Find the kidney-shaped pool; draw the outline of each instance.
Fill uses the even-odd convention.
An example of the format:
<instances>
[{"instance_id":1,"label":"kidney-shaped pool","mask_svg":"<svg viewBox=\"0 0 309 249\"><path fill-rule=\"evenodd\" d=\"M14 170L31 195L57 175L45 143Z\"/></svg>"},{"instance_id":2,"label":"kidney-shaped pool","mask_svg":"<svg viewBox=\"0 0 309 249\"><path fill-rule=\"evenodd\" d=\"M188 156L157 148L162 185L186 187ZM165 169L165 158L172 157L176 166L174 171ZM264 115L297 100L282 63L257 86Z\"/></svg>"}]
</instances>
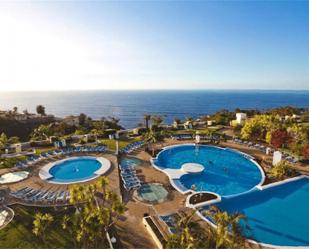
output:
<instances>
[{"instance_id":1,"label":"kidney-shaped pool","mask_svg":"<svg viewBox=\"0 0 309 249\"><path fill-rule=\"evenodd\" d=\"M207 191L214 192L222 196L239 194L250 190L263 182L264 174L259 165L249 156L234 150L211 146L201 145L197 146L190 144L173 146L166 148L158 154L157 158L153 160L153 165L168 174L179 171L179 174L170 175L170 179L173 181L178 181L184 188L189 189L193 188L197 191ZM182 173L182 166L189 163L192 163L201 165L205 168L198 174Z\"/></svg>"}]
</instances>

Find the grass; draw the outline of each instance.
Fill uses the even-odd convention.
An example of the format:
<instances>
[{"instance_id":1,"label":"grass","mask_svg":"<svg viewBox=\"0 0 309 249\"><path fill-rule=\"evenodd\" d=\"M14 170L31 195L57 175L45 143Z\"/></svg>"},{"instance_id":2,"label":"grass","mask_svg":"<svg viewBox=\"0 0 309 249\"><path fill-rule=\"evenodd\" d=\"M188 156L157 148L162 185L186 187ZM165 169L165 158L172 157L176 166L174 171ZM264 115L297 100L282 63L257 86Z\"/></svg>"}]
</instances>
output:
<instances>
[{"instance_id":1,"label":"grass","mask_svg":"<svg viewBox=\"0 0 309 249\"><path fill-rule=\"evenodd\" d=\"M129 144L138 141L140 141L140 138L138 137L134 138L120 139L118 140L119 144L119 149L121 149L128 145ZM115 140L105 139L100 139L99 142L105 145L111 150L116 150L116 144Z\"/></svg>"},{"instance_id":2,"label":"grass","mask_svg":"<svg viewBox=\"0 0 309 249\"><path fill-rule=\"evenodd\" d=\"M20 248L24 249L29 248L33 249L40 248L73 248L73 243L69 240L70 236L67 232L63 231L60 224L64 213L73 212L70 210L57 210L57 211L53 208L42 208L28 207L17 205L11 206L15 212L15 215L11 223L7 225L4 229L0 230L0 248L4 249L7 248ZM54 218L54 222L46 233L47 234L45 242L42 241L32 233L33 223L35 213L39 211L39 212L43 213L48 213L52 214Z\"/></svg>"}]
</instances>

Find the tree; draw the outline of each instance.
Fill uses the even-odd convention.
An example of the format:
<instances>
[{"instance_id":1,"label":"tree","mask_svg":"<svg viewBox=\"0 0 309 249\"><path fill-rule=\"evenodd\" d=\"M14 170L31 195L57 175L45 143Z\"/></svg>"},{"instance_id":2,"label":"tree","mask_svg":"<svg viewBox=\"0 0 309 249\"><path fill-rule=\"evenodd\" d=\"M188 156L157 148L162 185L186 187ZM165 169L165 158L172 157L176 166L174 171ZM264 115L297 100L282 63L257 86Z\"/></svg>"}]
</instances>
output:
<instances>
[{"instance_id":1,"label":"tree","mask_svg":"<svg viewBox=\"0 0 309 249\"><path fill-rule=\"evenodd\" d=\"M19 137L15 136L12 137L11 136L8 140L8 143L11 144L15 144L20 142L20 141Z\"/></svg>"},{"instance_id":2,"label":"tree","mask_svg":"<svg viewBox=\"0 0 309 249\"><path fill-rule=\"evenodd\" d=\"M8 138L6 134L5 133L1 133L0 138L0 148L4 148L8 143Z\"/></svg>"},{"instance_id":3,"label":"tree","mask_svg":"<svg viewBox=\"0 0 309 249\"><path fill-rule=\"evenodd\" d=\"M151 130L146 133L144 139L145 143L149 144L148 145L148 147L150 147L152 151L152 155L153 157L155 153L154 149L154 146L152 145L157 142L159 138L158 133L157 133L151 129Z\"/></svg>"},{"instance_id":4,"label":"tree","mask_svg":"<svg viewBox=\"0 0 309 249\"><path fill-rule=\"evenodd\" d=\"M156 127L160 126L163 122L164 118L163 120L163 116L159 115L154 115L156 116L151 116L152 126L152 127Z\"/></svg>"},{"instance_id":5,"label":"tree","mask_svg":"<svg viewBox=\"0 0 309 249\"><path fill-rule=\"evenodd\" d=\"M38 237L44 242L45 240L46 234L45 234L48 227L50 226L54 219L53 218L49 213L41 214L43 213L36 213L35 218L33 222L33 233Z\"/></svg>"},{"instance_id":6,"label":"tree","mask_svg":"<svg viewBox=\"0 0 309 249\"><path fill-rule=\"evenodd\" d=\"M302 143L307 140L306 130L305 130L303 126L296 124L292 124L291 126L287 128L287 130L291 137L294 143Z\"/></svg>"},{"instance_id":7,"label":"tree","mask_svg":"<svg viewBox=\"0 0 309 249\"><path fill-rule=\"evenodd\" d=\"M279 122L274 116L268 115L257 115L252 118L246 121L242 129L240 134L242 139L250 140L254 140L265 139L266 137L267 132L274 130L278 128L280 123Z\"/></svg>"},{"instance_id":8,"label":"tree","mask_svg":"<svg viewBox=\"0 0 309 249\"><path fill-rule=\"evenodd\" d=\"M180 217L176 225L176 233L168 237L167 244L167 249L187 249L200 248L198 249L205 248L211 248L210 244L204 242L209 241L207 237L209 237L209 234L205 233L204 229L201 228L198 223L193 220L196 211L194 209L191 213L179 212Z\"/></svg>"},{"instance_id":9,"label":"tree","mask_svg":"<svg viewBox=\"0 0 309 249\"><path fill-rule=\"evenodd\" d=\"M41 115L44 116L46 115L45 111L45 107L42 105L38 105L36 108L36 112Z\"/></svg>"},{"instance_id":10,"label":"tree","mask_svg":"<svg viewBox=\"0 0 309 249\"><path fill-rule=\"evenodd\" d=\"M289 133L284 129L276 129L278 130L274 130L271 134L271 143L275 148L279 148L286 145L291 142L291 137Z\"/></svg>"},{"instance_id":11,"label":"tree","mask_svg":"<svg viewBox=\"0 0 309 249\"><path fill-rule=\"evenodd\" d=\"M125 208L121 202L117 194L112 191L107 187L108 183L108 179L104 177L96 182L96 183L84 186L82 185L70 186L70 203L75 206L77 212L71 217L67 216L63 217L62 228L68 231L72 236L75 246L83 248L97 248L99 244L103 244L106 238L106 234L111 226L115 224L115 223L124 212ZM101 189L102 193L98 193Z\"/></svg>"},{"instance_id":12,"label":"tree","mask_svg":"<svg viewBox=\"0 0 309 249\"><path fill-rule=\"evenodd\" d=\"M216 224L216 228L212 230L212 234L214 238L215 242L215 248L219 248L224 247L233 249L235 248L239 248L244 245L245 241L242 235L245 229L249 229L247 225L244 226L239 224L241 221L245 221L246 217L242 214L237 212L233 214L229 215L226 211L222 211L215 206L211 206L209 210L206 211L206 215L210 217L214 222Z\"/></svg>"},{"instance_id":13,"label":"tree","mask_svg":"<svg viewBox=\"0 0 309 249\"><path fill-rule=\"evenodd\" d=\"M15 115L18 111L18 107L14 106L16 107L13 107L13 112Z\"/></svg>"},{"instance_id":14,"label":"tree","mask_svg":"<svg viewBox=\"0 0 309 249\"><path fill-rule=\"evenodd\" d=\"M290 176L296 173L295 172L291 167L290 164L286 161L280 161L280 162L273 166L270 172L270 174L271 176L280 180L284 179L285 177Z\"/></svg>"},{"instance_id":15,"label":"tree","mask_svg":"<svg viewBox=\"0 0 309 249\"><path fill-rule=\"evenodd\" d=\"M78 116L79 124L79 125L83 126L85 124L87 117L87 115L83 113L82 113Z\"/></svg>"},{"instance_id":16,"label":"tree","mask_svg":"<svg viewBox=\"0 0 309 249\"><path fill-rule=\"evenodd\" d=\"M235 114L234 112L230 112L227 110L222 110L218 112L211 116L211 119L215 121L216 124L227 125L232 121L235 116Z\"/></svg>"},{"instance_id":17,"label":"tree","mask_svg":"<svg viewBox=\"0 0 309 249\"><path fill-rule=\"evenodd\" d=\"M309 159L309 144L306 144L304 147L303 152L303 156L307 159Z\"/></svg>"},{"instance_id":18,"label":"tree","mask_svg":"<svg viewBox=\"0 0 309 249\"><path fill-rule=\"evenodd\" d=\"M40 125L38 128L34 129L30 136L32 141L41 140L45 140L49 138L49 136L50 136L54 135L51 128L51 125Z\"/></svg>"},{"instance_id":19,"label":"tree","mask_svg":"<svg viewBox=\"0 0 309 249\"><path fill-rule=\"evenodd\" d=\"M151 115L147 114L144 114L145 126L148 131L149 127L149 122L151 118Z\"/></svg>"}]
</instances>

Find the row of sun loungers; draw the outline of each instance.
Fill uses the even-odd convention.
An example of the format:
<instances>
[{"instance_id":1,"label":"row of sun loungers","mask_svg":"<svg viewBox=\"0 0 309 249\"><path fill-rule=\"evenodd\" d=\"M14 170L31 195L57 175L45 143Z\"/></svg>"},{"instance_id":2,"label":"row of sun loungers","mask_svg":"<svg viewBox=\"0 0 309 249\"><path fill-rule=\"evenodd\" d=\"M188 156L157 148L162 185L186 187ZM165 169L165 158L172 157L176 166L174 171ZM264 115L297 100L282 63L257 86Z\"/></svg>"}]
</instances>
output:
<instances>
[{"instance_id":1,"label":"row of sun loungers","mask_svg":"<svg viewBox=\"0 0 309 249\"><path fill-rule=\"evenodd\" d=\"M176 233L177 221L176 216L175 218L176 214L171 214L169 215L160 215L159 218L165 223L168 228L168 231L172 234Z\"/></svg>"},{"instance_id":2,"label":"row of sun loungers","mask_svg":"<svg viewBox=\"0 0 309 249\"><path fill-rule=\"evenodd\" d=\"M175 134L177 135L172 135L171 138L177 140L188 140L193 139L193 136L190 134Z\"/></svg>"},{"instance_id":3,"label":"row of sun loungers","mask_svg":"<svg viewBox=\"0 0 309 249\"><path fill-rule=\"evenodd\" d=\"M258 143L254 143L249 141L242 140L237 138L235 138L232 140L236 143L246 145L251 148L253 148L261 151L262 152L266 153L267 149L268 150L268 154L272 154L275 150L274 149L269 147L265 147L265 146ZM290 161L288 162L294 163L298 162L298 160L292 156L289 155L285 153L282 153L282 159L285 160Z\"/></svg>"},{"instance_id":4,"label":"row of sun loungers","mask_svg":"<svg viewBox=\"0 0 309 249\"><path fill-rule=\"evenodd\" d=\"M128 145L119 151L122 154L126 154L130 153L135 150L141 148L144 144L144 142L140 141L136 142L135 142Z\"/></svg>"},{"instance_id":5,"label":"row of sun loungers","mask_svg":"<svg viewBox=\"0 0 309 249\"><path fill-rule=\"evenodd\" d=\"M23 188L9 194L12 194L10 195L16 198L27 202L38 203L48 203L46 204L53 203L64 203L68 201L70 197L70 195L69 191L59 191L39 190L28 187Z\"/></svg>"},{"instance_id":6,"label":"row of sun loungers","mask_svg":"<svg viewBox=\"0 0 309 249\"><path fill-rule=\"evenodd\" d=\"M120 164L119 166L120 168L120 174L124 184L124 188L129 191L130 190L140 187L141 185L140 179L138 178L135 167L130 165L128 165L124 166Z\"/></svg>"},{"instance_id":7,"label":"row of sun loungers","mask_svg":"<svg viewBox=\"0 0 309 249\"><path fill-rule=\"evenodd\" d=\"M51 151L43 152L39 155L33 155L29 156L26 160L17 162L16 165L17 168L25 168L39 161L55 157L55 156L64 155L68 155L73 153L90 152L99 153L107 151L105 146L97 146L93 147L89 146L81 146L79 147L67 147L62 149L52 150Z\"/></svg>"},{"instance_id":8,"label":"row of sun loungers","mask_svg":"<svg viewBox=\"0 0 309 249\"><path fill-rule=\"evenodd\" d=\"M4 224L6 219L8 215L9 214L7 210L2 210L0 213L0 227Z\"/></svg>"},{"instance_id":9,"label":"row of sun loungers","mask_svg":"<svg viewBox=\"0 0 309 249\"><path fill-rule=\"evenodd\" d=\"M242 140L237 138L235 138L232 140L236 143L245 145L251 148L254 148L263 152L266 153L267 148L268 148L269 153L273 153L275 151L271 148L266 147L265 146L258 143L254 143L249 141Z\"/></svg>"},{"instance_id":10,"label":"row of sun loungers","mask_svg":"<svg viewBox=\"0 0 309 249\"><path fill-rule=\"evenodd\" d=\"M174 134L176 135L172 135L171 138L175 140L188 140L195 139L195 135L187 134ZM212 140L210 141L216 140L216 141L221 139L219 138L221 137L214 135L199 135L201 141L202 140Z\"/></svg>"}]
</instances>

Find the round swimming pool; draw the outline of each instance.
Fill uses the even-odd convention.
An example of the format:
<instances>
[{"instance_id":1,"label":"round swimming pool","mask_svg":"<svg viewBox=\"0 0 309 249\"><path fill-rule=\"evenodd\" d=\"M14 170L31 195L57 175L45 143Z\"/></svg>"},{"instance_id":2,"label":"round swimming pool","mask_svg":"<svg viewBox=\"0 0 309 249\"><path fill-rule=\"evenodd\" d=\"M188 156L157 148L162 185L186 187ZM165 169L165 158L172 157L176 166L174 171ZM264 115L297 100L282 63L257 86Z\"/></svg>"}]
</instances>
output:
<instances>
[{"instance_id":1,"label":"round swimming pool","mask_svg":"<svg viewBox=\"0 0 309 249\"><path fill-rule=\"evenodd\" d=\"M200 145L196 146L188 143L187 145L173 146L167 148L160 152L157 157L153 162L155 167L156 166L169 175L174 182L188 190L193 189L197 191L207 191L214 192L222 196L234 195L245 192L262 183L264 175L258 164L246 155L236 151L213 146ZM182 166L188 163L200 164L205 168L198 174L191 174L182 170Z\"/></svg>"},{"instance_id":2,"label":"round swimming pool","mask_svg":"<svg viewBox=\"0 0 309 249\"><path fill-rule=\"evenodd\" d=\"M41 169L39 174L42 179L47 180L52 183L67 184L87 181L95 178L103 174L108 171L111 165L109 160L102 157L98 158L92 157L75 157L66 159L47 165Z\"/></svg>"}]
</instances>

